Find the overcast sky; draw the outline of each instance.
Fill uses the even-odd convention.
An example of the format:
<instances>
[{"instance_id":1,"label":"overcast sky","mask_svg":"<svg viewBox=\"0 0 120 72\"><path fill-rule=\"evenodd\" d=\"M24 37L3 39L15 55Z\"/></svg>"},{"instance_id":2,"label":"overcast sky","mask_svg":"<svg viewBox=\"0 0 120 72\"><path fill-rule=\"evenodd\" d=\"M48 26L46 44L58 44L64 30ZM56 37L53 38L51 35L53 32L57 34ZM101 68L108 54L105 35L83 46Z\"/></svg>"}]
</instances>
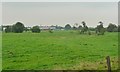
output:
<instances>
[{"instance_id":1,"label":"overcast sky","mask_svg":"<svg viewBox=\"0 0 120 72\"><path fill-rule=\"evenodd\" d=\"M113 23L118 24L118 3L116 2L4 2L2 6L2 11L3 15L2 22L4 25L13 24L14 24L18 21L19 21L25 24L25 26L43 25L58 25L63 26L68 23L72 25L75 23L81 24L82 21L84 21L86 22L88 26L93 27L91 26L95 27L98 23L99 21L103 21L104 25L105 26L106 26L110 23Z\"/></svg>"}]
</instances>

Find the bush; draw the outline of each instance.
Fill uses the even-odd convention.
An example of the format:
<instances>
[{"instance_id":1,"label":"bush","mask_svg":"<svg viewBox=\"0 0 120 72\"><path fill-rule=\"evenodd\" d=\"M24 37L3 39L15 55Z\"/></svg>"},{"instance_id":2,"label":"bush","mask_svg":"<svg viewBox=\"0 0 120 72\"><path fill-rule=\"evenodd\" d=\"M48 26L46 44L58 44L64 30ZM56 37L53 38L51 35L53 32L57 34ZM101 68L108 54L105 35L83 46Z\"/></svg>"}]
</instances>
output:
<instances>
[{"instance_id":1,"label":"bush","mask_svg":"<svg viewBox=\"0 0 120 72\"><path fill-rule=\"evenodd\" d=\"M99 30L101 31L97 34L100 35L104 35L105 31L105 29L103 28Z\"/></svg>"},{"instance_id":2,"label":"bush","mask_svg":"<svg viewBox=\"0 0 120 72\"><path fill-rule=\"evenodd\" d=\"M33 26L33 28L31 29L33 33L40 33L41 30L40 30L39 26Z\"/></svg>"},{"instance_id":3,"label":"bush","mask_svg":"<svg viewBox=\"0 0 120 72\"><path fill-rule=\"evenodd\" d=\"M12 26L6 26L5 32L7 33L12 32Z\"/></svg>"},{"instance_id":4,"label":"bush","mask_svg":"<svg viewBox=\"0 0 120 72\"><path fill-rule=\"evenodd\" d=\"M16 24L12 26L12 28L13 32L18 33L22 33L24 30L24 26L21 22L17 22Z\"/></svg>"},{"instance_id":5,"label":"bush","mask_svg":"<svg viewBox=\"0 0 120 72\"><path fill-rule=\"evenodd\" d=\"M70 24L66 24L68 25L65 25L65 29L68 30L72 29L71 28Z\"/></svg>"},{"instance_id":6,"label":"bush","mask_svg":"<svg viewBox=\"0 0 120 72\"><path fill-rule=\"evenodd\" d=\"M91 35L91 33L92 32L88 31L88 34Z\"/></svg>"},{"instance_id":7,"label":"bush","mask_svg":"<svg viewBox=\"0 0 120 72\"><path fill-rule=\"evenodd\" d=\"M118 25L118 32L120 32L120 25Z\"/></svg>"},{"instance_id":8,"label":"bush","mask_svg":"<svg viewBox=\"0 0 120 72\"><path fill-rule=\"evenodd\" d=\"M116 32L117 28L118 27L114 24L110 23L107 28L107 31L110 32Z\"/></svg>"},{"instance_id":9,"label":"bush","mask_svg":"<svg viewBox=\"0 0 120 72\"><path fill-rule=\"evenodd\" d=\"M51 33L53 33L53 30L51 29L48 31Z\"/></svg>"},{"instance_id":10,"label":"bush","mask_svg":"<svg viewBox=\"0 0 120 72\"><path fill-rule=\"evenodd\" d=\"M118 28L114 28L113 31L114 32L118 32Z\"/></svg>"}]
</instances>

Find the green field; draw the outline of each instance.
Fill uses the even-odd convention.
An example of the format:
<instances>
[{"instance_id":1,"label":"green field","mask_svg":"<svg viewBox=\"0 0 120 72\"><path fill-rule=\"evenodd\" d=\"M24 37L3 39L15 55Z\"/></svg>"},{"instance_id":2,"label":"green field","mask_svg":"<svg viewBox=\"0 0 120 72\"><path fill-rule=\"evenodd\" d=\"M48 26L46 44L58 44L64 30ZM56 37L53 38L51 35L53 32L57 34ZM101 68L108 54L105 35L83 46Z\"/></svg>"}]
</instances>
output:
<instances>
[{"instance_id":1,"label":"green field","mask_svg":"<svg viewBox=\"0 0 120 72\"><path fill-rule=\"evenodd\" d=\"M87 34L81 35L75 31L54 31L54 33L45 32L37 33L29 33L31 32L23 33L3 33L2 37L2 49L3 59L2 57L3 63L3 70L16 69L25 70L29 70L33 69L38 70L62 70L75 70L73 69L82 70L87 69L91 70L95 69L100 70L105 70L107 69L106 60L106 56L110 56L111 57L111 61L112 69L117 69L118 65L118 33L116 32L110 33L106 32L105 35L99 35L99 36L94 34L90 35L85 35ZM13 54L12 56L9 52L12 52Z\"/></svg>"}]
</instances>

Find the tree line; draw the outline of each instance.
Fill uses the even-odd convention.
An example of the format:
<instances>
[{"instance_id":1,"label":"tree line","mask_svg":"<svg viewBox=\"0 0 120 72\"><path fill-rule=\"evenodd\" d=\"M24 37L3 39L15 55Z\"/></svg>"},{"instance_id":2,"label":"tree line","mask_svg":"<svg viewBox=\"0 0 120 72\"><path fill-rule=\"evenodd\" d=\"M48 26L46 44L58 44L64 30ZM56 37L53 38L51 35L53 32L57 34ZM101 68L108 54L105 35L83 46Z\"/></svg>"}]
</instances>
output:
<instances>
[{"instance_id":1,"label":"tree line","mask_svg":"<svg viewBox=\"0 0 120 72\"><path fill-rule=\"evenodd\" d=\"M102 35L103 35L105 31L110 32L120 32L120 25L116 26L115 24L111 23L108 25L109 26L105 28L103 25L103 22L101 21L98 23L101 25L98 25L94 28L92 28L88 27L85 21L80 22L83 24L81 25L80 25L77 23L75 23L73 27L69 24L66 24L65 27L62 27L56 26L57 29L72 30L79 30L81 35L82 34L83 34L87 32L90 36L91 32L89 31L94 31L97 33L95 34ZM13 26L5 26L5 32L7 33L11 32L18 33L22 33L24 31L30 31L34 33L40 33L41 32L41 28L40 30L39 26L33 26L33 27L29 29L26 27L25 27L23 23L19 22L16 22L18 23L11 25ZM50 31L48 32L53 33L53 30L51 29L48 30ZM3 30L4 25L2 28L2 32Z\"/></svg>"},{"instance_id":2,"label":"tree line","mask_svg":"<svg viewBox=\"0 0 120 72\"><path fill-rule=\"evenodd\" d=\"M19 22L17 22L17 23L11 26L2 26L2 30L3 32L3 27L5 27L5 32L7 33L11 32L18 33L22 33L24 31L30 31L38 33L41 31L39 27L40 26L34 26L30 29L29 29L26 27L25 27L23 23Z\"/></svg>"},{"instance_id":3,"label":"tree line","mask_svg":"<svg viewBox=\"0 0 120 72\"><path fill-rule=\"evenodd\" d=\"M104 25L102 21L98 22L100 24L98 25L94 28L93 27L89 27L87 26L85 21L83 21L81 22L83 26L82 26L78 24L76 22L72 28L70 24L65 25L65 29L68 30L72 30L70 29L75 30L80 30L80 33L83 34L86 32L88 32L89 36L91 33L90 31L95 31L96 33L96 34L100 35L104 35L105 31L110 32L120 32L120 25L118 25L118 26L112 23L109 23L108 27L105 28L103 25Z\"/></svg>"}]
</instances>

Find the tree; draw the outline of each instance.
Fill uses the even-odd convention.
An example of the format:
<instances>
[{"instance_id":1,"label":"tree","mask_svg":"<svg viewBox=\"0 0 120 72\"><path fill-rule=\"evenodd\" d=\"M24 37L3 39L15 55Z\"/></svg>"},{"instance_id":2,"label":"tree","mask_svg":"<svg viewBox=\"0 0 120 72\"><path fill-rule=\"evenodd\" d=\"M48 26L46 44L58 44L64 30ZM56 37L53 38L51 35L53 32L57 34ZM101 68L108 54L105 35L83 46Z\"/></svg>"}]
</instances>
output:
<instances>
[{"instance_id":1,"label":"tree","mask_svg":"<svg viewBox=\"0 0 120 72\"><path fill-rule=\"evenodd\" d=\"M116 28L115 29L114 27L113 32L118 32L118 27Z\"/></svg>"},{"instance_id":2,"label":"tree","mask_svg":"<svg viewBox=\"0 0 120 72\"><path fill-rule=\"evenodd\" d=\"M20 23L22 22L17 22L16 24L12 26L12 28L13 32L18 33L22 33L24 30L24 24Z\"/></svg>"},{"instance_id":3,"label":"tree","mask_svg":"<svg viewBox=\"0 0 120 72\"><path fill-rule=\"evenodd\" d=\"M82 28L82 26L80 24L78 28L80 31Z\"/></svg>"},{"instance_id":4,"label":"tree","mask_svg":"<svg viewBox=\"0 0 120 72\"><path fill-rule=\"evenodd\" d=\"M110 23L107 28L108 33L109 32L113 32L117 30L117 26L114 24Z\"/></svg>"},{"instance_id":5,"label":"tree","mask_svg":"<svg viewBox=\"0 0 120 72\"><path fill-rule=\"evenodd\" d=\"M97 25L97 30L100 34L101 29L105 27L103 27L103 22L100 21L100 23L99 21L100 25Z\"/></svg>"},{"instance_id":6,"label":"tree","mask_svg":"<svg viewBox=\"0 0 120 72\"><path fill-rule=\"evenodd\" d=\"M95 28L93 27L89 27L90 32L91 31L95 31Z\"/></svg>"},{"instance_id":7,"label":"tree","mask_svg":"<svg viewBox=\"0 0 120 72\"><path fill-rule=\"evenodd\" d=\"M77 27L73 26L73 30L77 30Z\"/></svg>"},{"instance_id":8,"label":"tree","mask_svg":"<svg viewBox=\"0 0 120 72\"><path fill-rule=\"evenodd\" d=\"M118 25L118 32L120 32L120 25Z\"/></svg>"},{"instance_id":9,"label":"tree","mask_svg":"<svg viewBox=\"0 0 120 72\"><path fill-rule=\"evenodd\" d=\"M5 31L7 33L12 32L12 26L6 26Z\"/></svg>"},{"instance_id":10,"label":"tree","mask_svg":"<svg viewBox=\"0 0 120 72\"><path fill-rule=\"evenodd\" d=\"M86 25L85 21L82 21L83 27L86 27Z\"/></svg>"},{"instance_id":11,"label":"tree","mask_svg":"<svg viewBox=\"0 0 120 72\"><path fill-rule=\"evenodd\" d=\"M103 22L100 21L100 23L99 21L100 25L97 25L96 29L96 33L99 35L104 35L105 31L105 28L103 26Z\"/></svg>"},{"instance_id":12,"label":"tree","mask_svg":"<svg viewBox=\"0 0 120 72\"><path fill-rule=\"evenodd\" d=\"M41 30L40 30L39 26L33 26L31 30L32 30L33 33L40 33Z\"/></svg>"},{"instance_id":13,"label":"tree","mask_svg":"<svg viewBox=\"0 0 120 72\"><path fill-rule=\"evenodd\" d=\"M30 27L25 27L24 30L26 32L31 30Z\"/></svg>"},{"instance_id":14,"label":"tree","mask_svg":"<svg viewBox=\"0 0 120 72\"><path fill-rule=\"evenodd\" d=\"M72 29L71 28L70 24L66 24L68 25L65 25L65 29L68 30Z\"/></svg>"},{"instance_id":15,"label":"tree","mask_svg":"<svg viewBox=\"0 0 120 72\"><path fill-rule=\"evenodd\" d=\"M57 25L56 24L56 29L59 30L63 29L65 28Z\"/></svg>"},{"instance_id":16,"label":"tree","mask_svg":"<svg viewBox=\"0 0 120 72\"><path fill-rule=\"evenodd\" d=\"M73 30L79 30L83 27L77 23L76 22L73 26Z\"/></svg>"},{"instance_id":17,"label":"tree","mask_svg":"<svg viewBox=\"0 0 120 72\"><path fill-rule=\"evenodd\" d=\"M0 31L3 31L2 24L0 27Z\"/></svg>"},{"instance_id":18,"label":"tree","mask_svg":"<svg viewBox=\"0 0 120 72\"><path fill-rule=\"evenodd\" d=\"M85 22L86 21L82 21L83 26L80 33L83 34L88 31L88 28Z\"/></svg>"},{"instance_id":19,"label":"tree","mask_svg":"<svg viewBox=\"0 0 120 72\"><path fill-rule=\"evenodd\" d=\"M49 29L49 33L53 33L53 30L51 29Z\"/></svg>"}]
</instances>

